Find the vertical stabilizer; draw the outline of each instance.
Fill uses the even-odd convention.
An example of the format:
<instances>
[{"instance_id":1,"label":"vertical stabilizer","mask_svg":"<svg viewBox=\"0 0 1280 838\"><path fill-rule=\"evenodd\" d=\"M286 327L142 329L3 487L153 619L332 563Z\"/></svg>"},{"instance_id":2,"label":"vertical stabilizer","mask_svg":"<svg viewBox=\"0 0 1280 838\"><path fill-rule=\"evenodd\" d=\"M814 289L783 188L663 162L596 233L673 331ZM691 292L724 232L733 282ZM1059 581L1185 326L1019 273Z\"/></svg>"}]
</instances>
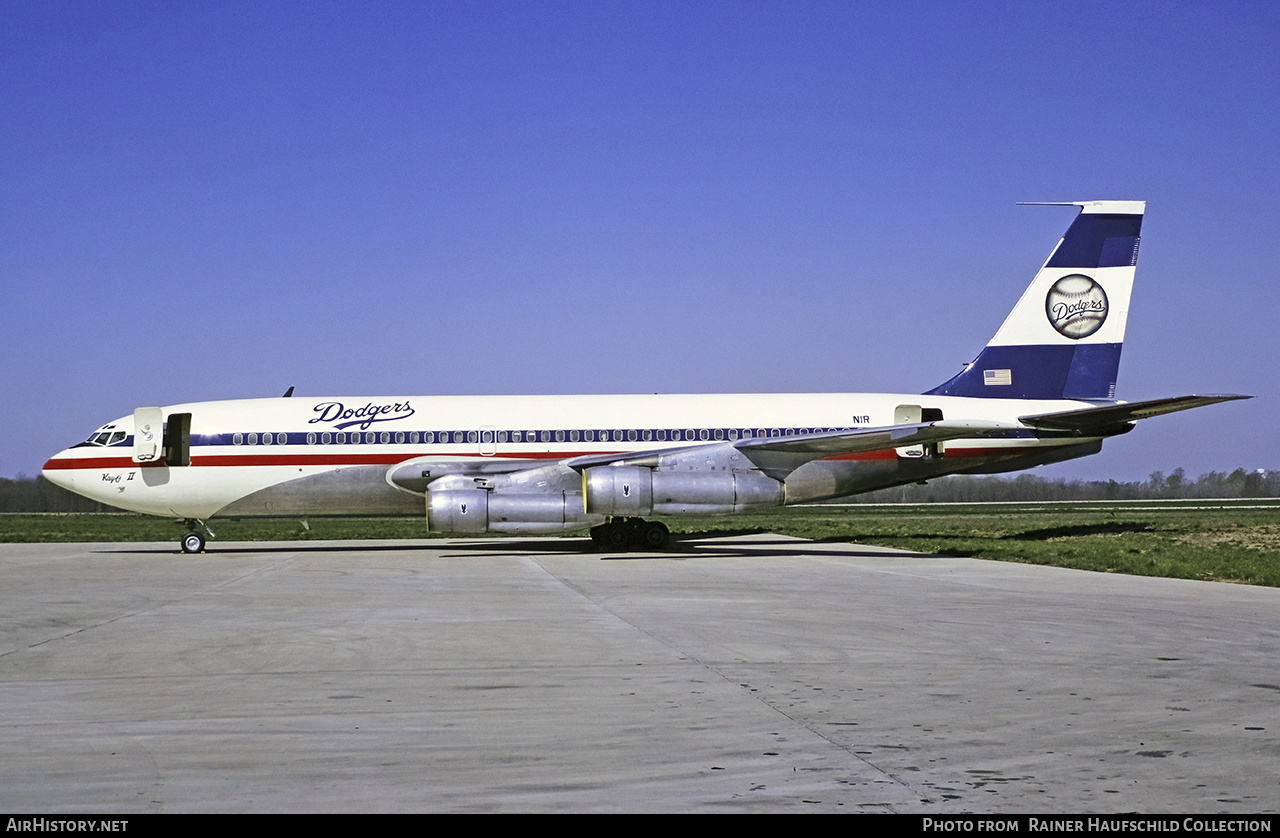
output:
<instances>
[{"instance_id":1,"label":"vertical stabilizer","mask_svg":"<svg viewBox=\"0 0 1280 838\"><path fill-rule=\"evenodd\" d=\"M1096 201L1067 204L1081 207L1080 213L997 332L975 361L952 379L929 391L926 395L999 398L1113 400L1138 251L1144 201Z\"/></svg>"}]
</instances>

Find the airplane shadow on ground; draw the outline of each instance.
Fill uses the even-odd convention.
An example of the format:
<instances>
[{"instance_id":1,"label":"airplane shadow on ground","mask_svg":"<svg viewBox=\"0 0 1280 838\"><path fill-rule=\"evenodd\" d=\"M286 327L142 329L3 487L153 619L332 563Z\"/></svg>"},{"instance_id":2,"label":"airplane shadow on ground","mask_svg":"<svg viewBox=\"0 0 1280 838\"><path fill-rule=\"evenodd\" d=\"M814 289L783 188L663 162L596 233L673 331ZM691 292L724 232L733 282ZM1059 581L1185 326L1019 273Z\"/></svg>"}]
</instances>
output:
<instances>
[{"instance_id":1,"label":"airplane shadow on ground","mask_svg":"<svg viewBox=\"0 0 1280 838\"><path fill-rule=\"evenodd\" d=\"M758 537L748 541L733 542L722 536L708 536L704 538L678 538L666 550L603 551L586 538L579 539L477 540L440 545L432 539L416 544L383 544L347 541L335 544L300 542L291 543L265 542L260 546L220 547L211 543L204 556L291 553L385 553L429 549L441 550L440 558L473 558L519 554L577 554L605 561L641 561L725 558L794 557L799 554L839 557L913 558L932 557L928 554L887 552L874 549L862 549L845 542L820 542L782 537ZM178 548L149 546L115 547L93 551L104 554L143 554L187 557Z\"/></svg>"}]
</instances>

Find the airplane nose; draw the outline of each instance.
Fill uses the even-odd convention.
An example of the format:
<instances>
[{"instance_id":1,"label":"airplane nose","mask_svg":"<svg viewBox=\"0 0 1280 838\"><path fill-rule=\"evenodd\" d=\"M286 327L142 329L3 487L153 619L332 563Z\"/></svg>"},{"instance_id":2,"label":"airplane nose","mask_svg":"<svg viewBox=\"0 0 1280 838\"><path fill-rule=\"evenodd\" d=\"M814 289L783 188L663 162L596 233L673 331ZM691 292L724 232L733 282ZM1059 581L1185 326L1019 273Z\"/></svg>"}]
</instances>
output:
<instances>
[{"instance_id":1,"label":"airplane nose","mask_svg":"<svg viewBox=\"0 0 1280 838\"><path fill-rule=\"evenodd\" d=\"M55 485L74 492L73 470L67 467L68 460L68 451L64 450L47 461L42 468L41 474L44 479Z\"/></svg>"}]
</instances>

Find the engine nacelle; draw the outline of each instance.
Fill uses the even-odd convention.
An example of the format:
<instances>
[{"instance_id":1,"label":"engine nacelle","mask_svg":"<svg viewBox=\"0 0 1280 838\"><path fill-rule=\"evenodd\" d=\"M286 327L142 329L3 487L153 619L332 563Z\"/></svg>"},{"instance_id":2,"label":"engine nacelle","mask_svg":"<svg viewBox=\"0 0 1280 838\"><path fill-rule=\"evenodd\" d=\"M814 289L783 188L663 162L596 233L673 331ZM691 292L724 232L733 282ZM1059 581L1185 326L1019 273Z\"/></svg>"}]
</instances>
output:
<instances>
[{"instance_id":1,"label":"engine nacelle","mask_svg":"<svg viewBox=\"0 0 1280 838\"><path fill-rule=\"evenodd\" d=\"M430 531L450 534L517 533L537 533L560 532L582 529L602 522L604 516L584 514L582 495L562 492L530 493L508 493L478 489L429 490L426 495L427 524Z\"/></svg>"},{"instance_id":2,"label":"engine nacelle","mask_svg":"<svg viewBox=\"0 0 1280 838\"><path fill-rule=\"evenodd\" d=\"M781 483L758 472L677 472L630 466L601 466L585 470L583 480L586 508L589 513L629 517L653 514L678 516L718 514L778 506L784 502L784 489Z\"/></svg>"}]
</instances>

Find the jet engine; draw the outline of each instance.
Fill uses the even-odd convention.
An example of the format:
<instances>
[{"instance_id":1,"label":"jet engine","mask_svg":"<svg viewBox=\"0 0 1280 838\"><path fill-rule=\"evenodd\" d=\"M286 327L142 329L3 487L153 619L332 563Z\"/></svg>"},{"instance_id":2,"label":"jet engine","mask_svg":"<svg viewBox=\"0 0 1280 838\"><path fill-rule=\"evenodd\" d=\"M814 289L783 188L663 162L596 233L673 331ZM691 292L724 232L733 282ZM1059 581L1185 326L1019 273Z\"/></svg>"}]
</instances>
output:
<instances>
[{"instance_id":1,"label":"jet engine","mask_svg":"<svg viewBox=\"0 0 1280 838\"><path fill-rule=\"evenodd\" d=\"M587 513L617 516L718 514L778 506L784 502L783 484L758 472L740 471L705 472L695 471L670 471L632 466L600 466L586 469L582 475Z\"/></svg>"},{"instance_id":2,"label":"jet engine","mask_svg":"<svg viewBox=\"0 0 1280 838\"><path fill-rule=\"evenodd\" d=\"M426 494L427 524L429 530L447 534L522 533L550 533L583 529L603 521L603 516L585 514L582 495L564 492L524 493L507 493L482 489L428 490Z\"/></svg>"}]
</instances>

